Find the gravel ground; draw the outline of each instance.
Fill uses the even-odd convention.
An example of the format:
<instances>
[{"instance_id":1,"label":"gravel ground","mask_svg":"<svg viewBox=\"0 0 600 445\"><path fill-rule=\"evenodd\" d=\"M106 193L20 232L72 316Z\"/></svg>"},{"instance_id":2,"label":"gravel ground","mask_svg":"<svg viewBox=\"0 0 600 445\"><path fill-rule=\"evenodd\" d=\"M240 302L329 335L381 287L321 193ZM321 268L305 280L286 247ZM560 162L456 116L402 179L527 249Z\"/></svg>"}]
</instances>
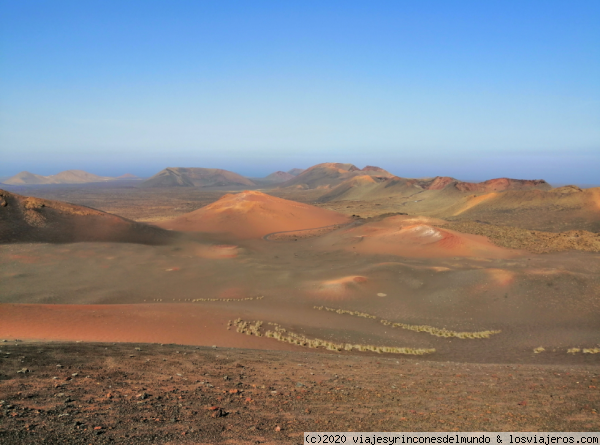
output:
<instances>
[{"instance_id":1,"label":"gravel ground","mask_svg":"<svg viewBox=\"0 0 600 445\"><path fill-rule=\"evenodd\" d=\"M596 365L511 365L444 363L377 355L359 356L145 344L11 343L0 343L0 444L131 444L302 443L304 431L598 431L600 427L600 371Z\"/></svg>"}]
</instances>

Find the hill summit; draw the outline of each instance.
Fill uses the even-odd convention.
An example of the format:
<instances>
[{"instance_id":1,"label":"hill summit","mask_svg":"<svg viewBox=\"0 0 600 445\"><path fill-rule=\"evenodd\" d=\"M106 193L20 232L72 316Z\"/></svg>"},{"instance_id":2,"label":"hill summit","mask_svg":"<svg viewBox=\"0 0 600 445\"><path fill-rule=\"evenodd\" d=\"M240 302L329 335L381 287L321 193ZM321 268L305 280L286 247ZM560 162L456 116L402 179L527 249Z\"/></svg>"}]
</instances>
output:
<instances>
[{"instance_id":1,"label":"hill summit","mask_svg":"<svg viewBox=\"0 0 600 445\"><path fill-rule=\"evenodd\" d=\"M142 187L225 187L229 186L252 187L256 185L253 181L238 174L227 170L210 168L187 168L175 167L173 168L166 168L142 183Z\"/></svg>"},{"instance_id":2,"label":"hill summit","mask_svg":"<svg viewBox=\"0 0 600 445\"><path fill-rule=\"evenodd\" d=\"M343 182L351 178L364 175L389 178L394 177L394 175L379 167L368 166L361 170L353 164L345 163L322 163L311 167L305 170L293 178L281 184L281 187L293 187L309 189L313 189L319 187L323 187L327 188L334 187Z\"/></svg>"},{"instance_id":3,"label":"hill summit","mask_svg":"<svg viewBox=\"0 0 600 445\"><path fill-rule=\"evenodd\" d=\"M273 232L302 230L322 227L345 223L349 221L348 217L339 213L309 205L274 197L257 191L246 191L236 194L227 194L217 201L199 209L169 221L158 224L159 227L183 231L214 232L229 233L241 239L259 238Z\"/></svg>"}]
</instances>

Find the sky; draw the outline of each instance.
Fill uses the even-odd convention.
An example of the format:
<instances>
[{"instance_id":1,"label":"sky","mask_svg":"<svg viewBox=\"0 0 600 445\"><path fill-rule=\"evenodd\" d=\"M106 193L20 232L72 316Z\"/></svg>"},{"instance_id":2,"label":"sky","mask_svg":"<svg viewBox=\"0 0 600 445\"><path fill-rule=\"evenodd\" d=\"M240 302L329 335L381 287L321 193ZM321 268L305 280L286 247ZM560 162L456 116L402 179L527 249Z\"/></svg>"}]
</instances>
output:
<instances>
[{"instance_id":1,"label":"sky","mask_svg":"<svg viewBox=\"0 0 600 445\"><path fill-rule=\"evenodd\" d=\"M495 177L543 179L556 183L600 184L600 4L599 0L401 1L304 0L300 1L78 0L0 0L0 176L11 176L23 170L46 175L77 167L101 175L135 174L149 177L165 167L217 167L256 177L295 167L305 168L320 162L351 162L358 166L377 165L405 178L442 175L468 180L483 180Z\"/></svg>"}]
</instances>

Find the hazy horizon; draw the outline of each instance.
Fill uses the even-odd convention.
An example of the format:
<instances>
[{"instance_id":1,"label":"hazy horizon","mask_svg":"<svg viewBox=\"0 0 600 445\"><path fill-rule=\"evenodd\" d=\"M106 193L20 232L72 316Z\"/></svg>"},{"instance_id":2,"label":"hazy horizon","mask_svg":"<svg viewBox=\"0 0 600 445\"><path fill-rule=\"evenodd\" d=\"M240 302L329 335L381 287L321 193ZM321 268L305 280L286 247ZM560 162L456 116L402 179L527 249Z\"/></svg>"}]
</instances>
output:
<instances>
[{"instance_id":1,"label":"hazy horizon","mask_svg":"<svg viewBox=\"0 0 600 445\"><path fill-rule=\"evenodd\" d=\"M430 175L412 175L400 174L394 171L389 172L399 177L412 178L420 178L440 176L451 176L458 180L466 182L482 182L491 179L503 177L509 177L512 179L544 179L546 178L520 177L513 177L505 175L501 175L492 177L480 177L456 176L440 174ZM563 182L546 180L554 187L569 185L576 185L582 187L596 187L600 186L600 178L594 182L587 182L579 181ZM110 170L102 170L99 172L93 169L89 170L84 171L102 176L117 177L131 172L120 169ZM263 178L276 171L288 171L292 168L284 168L286 169L273 170L266 173L250 174L246 174L240 171L236 170L225 169L249 178L256 179ZM54 175L66 170L83 170L78 168L69 169L53 170L48 173L41 173L33 171L29 171L30 173L39 174L46 176ZM148 179L159 171L148 174L135 175L142 179ZM6 175L0 174L0 183L4 180L16 175ZM43 186L63 186L69 184L43 184ZM180 167L189 168L193 168L198 167L192 165L180 166ZM219 166L209 166L204 168L223 168ZM364 165L360 164L356 166L363 169L367 164ZM29 187L37 185L23 185ZM311 167L298 167L303 169ZM167 168L171 168L175 166L168 166Z\"/></svg>"},{"instance_id":2,"label":"hazy horizon","mask_svg":"<svg viewBox=\"0 0 600 445\"><path fill-rule=\"evenodd\" d=\"M402 177L449 176L473 181L493 178L544 179L551 183L597 184L600 157L600 3L552 1L508 2L442 1L414 2L255 2L63 1L25 1L0 4L0 47L4 56L0 66L0 126L1 176L11 176L23 170L47 176L68 169L82 169L99 175L116 176L127 173L148 177L169 166L223 168L251 177L262 177L280 169L305 168L321 162L350 162L360 167L374 164Z\"/></svg>"}]
</instances>

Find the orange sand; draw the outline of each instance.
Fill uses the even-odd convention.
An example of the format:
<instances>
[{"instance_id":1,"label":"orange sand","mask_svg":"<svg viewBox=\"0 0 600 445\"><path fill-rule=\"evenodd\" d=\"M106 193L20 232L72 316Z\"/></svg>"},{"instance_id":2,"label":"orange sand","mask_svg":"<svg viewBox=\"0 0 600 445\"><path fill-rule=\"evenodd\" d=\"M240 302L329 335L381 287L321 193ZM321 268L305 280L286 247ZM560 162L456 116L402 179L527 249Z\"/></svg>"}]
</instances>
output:
<instances>
[{"instance_id":1,"label":"orange sand","mask_svg":"<svg viewBox=\"0 0 600 445\"><path fill-rule=\"evenodd\" d=\"M238 194L227 194L217 201L200 209L169 221L158 223L160 227L182 231L221 233L229 233L240 239L259 238L272 232L299 230L345 223L349 221L348 217L336 212L319 208L309 205L274 197L255 191L245 191Z\"/></svg>"},{"instance_id":2,"label":"orange sand","mask_svg":"<svg viewBox=\"0 0 600 445\"><path fill-rule=\"evenodd\" d=\"M240 335L234 329L226 330L227 321L239 317L239 310L210 306L203 304L181 304L134 304L112 305L62 305L6 304L0 305L0 338L9 339L53 341L175 343L179 344L245 348L254 348L288 350L297 350L297 347L268 338Z\"/></svg>"},{"instance_id":3,"label":"orange sand","mask_svg":"<svg viewBox=\"0 0 600 445\"><path fill-rule=\"evenodd\" d=\"M387 217L379 222L368 223L358 227L331 234L329 241L334 240L345 249L355 252L370 254L391 254L409 257L431 258L456 257L508 258L520 255L519 251L499 247L491 243L486 237L461 233L432 226L437 220L425 218L413 218L401 216Z\"/></svg>"}]
</instances>

